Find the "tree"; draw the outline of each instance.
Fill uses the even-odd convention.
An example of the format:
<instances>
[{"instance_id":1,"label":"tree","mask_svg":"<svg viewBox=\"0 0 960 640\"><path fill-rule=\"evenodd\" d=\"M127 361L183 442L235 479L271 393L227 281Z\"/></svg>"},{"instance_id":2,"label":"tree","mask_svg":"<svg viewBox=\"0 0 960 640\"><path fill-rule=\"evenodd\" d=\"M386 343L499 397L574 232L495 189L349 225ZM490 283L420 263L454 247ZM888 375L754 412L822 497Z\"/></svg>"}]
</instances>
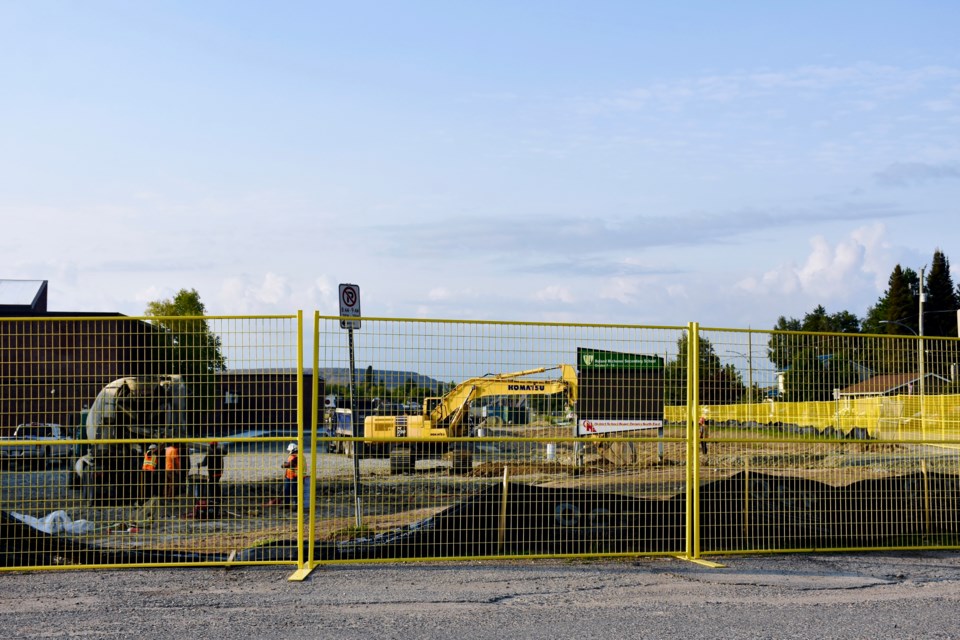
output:
<instances>
[{"instance_id":1,"label":"tree","mask_svg":"<svg viewBox=\"0 0 960 640\"><path fill-rule=\"evenodd\" d=\"M950 273L949 261L938 248L934 254L930 270L926 280L926 296L924 312L924 335L929 336L953 338L957 336L957 309L960 301ZM955 363L960 362L960 346L954 340L933 340L925 343L924 348L928 351L924 369L952 378L951 370Z\"/></svg>"},{"instance_id":2,"label":"tree","mask_svg":"<svg viewBox=\"0 0 960 640\"><path fill-rule=\"evenodd\" d=\"M896 265L890 276L888 289L875 305L869 309L863 324L864 330L869 333L884 333L888 335L911 336L920 334L919 296L922 285L925 296L923 324L923 335L933 337L953 337L957 335L956 309L960 306L960 291L954 285L950 272L948 260L943 252L938 249L934 253L931 268L923 284L915 271ZM908 372L917 371L919 364L917 346L905 344L886 344L881 348L875 349L875 356L870 365L879 371L892 372ZM927 369L931 371L947 372L951 363L960 359L960 355L955 344L942 344L934 348L928 347Z\"/></svg>"},{"instance_id":3,"label":"tree","mask_svg":"<svg viewBox=\"0 0 960 640\"><path fill-rule=\"evenodd\" d=\"M889 285L885 298L884 309L885 333L892 335L910 335L919 333L918 315L919 293L919 279L916 272L908 268L904 269L897 263L889 279Z\"/></svg>"},{"instance_id":4,"label":"tree","mask_svg":"<svg viewBox=\"0 0 960 640\"><path fill-rule=\"evenodd\" d=\"M931 268L926 280L925 289L927 296L925 301L924 324L924 336L957 337L957 324L956 311L958 307L958 296L950 272L949 261L938 248L934 254Z\"/></svg>"},{"instance_id":5,"label":"tree","mask_svg":"<svg viewBox=\"0 0 960 640\"><path fill-rule=\"evenodd\" d=\"M424 398L434 396L435 390L428 387L419 386L412 378L408 377L402 385L393 390L393 396L396 401L402 404L407 403L414 403L422 407Z\"/></svg>"},{"instance_id":6,"label":"tree","mask_svg":"<svg viewBox=\"0 0 960 640\"><path fill-rule=\"evenodd\" d=\"M888 281L888 288L873 307L869 309L862 325L863 333L907 336L912 336L919 333L918 314L918 304L919 278L916 272L897 264L892 271ZM916 348L905 341L885 341L880 343L873 341L864 348L860 362L878 373L888 373L914 371L916 367Z\"/></svg>"},{"instance_id":7,"label":"tree","mask_svg":"<svg viewBox=\"0 0 960 640\"><path fill-rule=\"evenodd\" d=\"M778 369L783 370L787 368L792 360L792 350L790 347L793 337L785 332L798 332L802 330L802 325L800 320L793 318L788 318L780 316L768 341L768 358Z\"/></svg>"},{"instance_id":8,"label":"tree","mask_svg":"<svg viewBox=\"0 0 960 640\"><path fill-rule=\"evenodd\" d=\"M881 334L886 332L886 326L882 323L886 318L886 294L879 298L876 304L868 308L867 313L861 324L861 329L864 334Z\"/></svg>"},{"instance_id":9,"label":"tree","mask_svg":"<svg viewBox=\"0 0 960 640\"><path fill-rule=\"evenodd\" d=\"M784 332L797 332L831 334L841 333L850 334L860 333L861 327L859 317L848 311L841 311L830 315L822 305L818 305L814 310L806 314L802 320L780 317L768 342L768 358L781 370L787 370L803 349L814 348L817 353L826 354L835 350L833 345L839 342L834 336L819 336L811 339L807 336L794 336Z\"/></svg>"},{"instance_id":10,"label":"tree","mask_svg":"<svg viewBox=\"0 0 960 640\"><path fill-rule=\"evenodd\" d=\"M161 329L159 336L162 360L167 373L179 374L189 377L203 376L226 370L226 361L222 352L222 345L220 337L211 332L207 321L203 318L206 310L196 290L181 289L172 299L153 301L148 304L145 314L151 317L150 322Z\"/></svg>"},{"instance_id":11,"label":"tree","mask_svg":"<svg viewBox=\"0 0 960 640\"><path fill-rule=\"evenodd\" d=\"M791 402L822 401L833 399L833 389L842 389L859 381L858 363L841 347L831 349L825 354L821 344L812 341L807 341L796 349L796 354L790 366L784 373L784 385L785 399Z\"/></svg>"},{"instance_id":12,"label":"tree","mask_svg":"<svg viewBox=\"0 0 960 640\"><path fill-rule=\"evenodd\" d=\"M212 333L205 318L205 308L196 290L181 289L172 299L153 301L148 304L145 315L152 317L150 322L160 329L157 333L157 356L164 373L181 375L197 404L202 416L206 416L219 394L214 374L227 368L220 337Z\"/></svg>"},{"instance_id":13,"label":"tree","mask_svg":"<svg viewBox=\"0 0 960 640\"><path fill-rule=\"evenodd\" d=\"M841 311L829 315L823 305L819 305L800 320L780 317L768 342L768 357L783 373L784 391L787 401L820 401L832 398L834 389L841 389L860 380L859 369L874 357L873 353L860 342L841 338L838 334L861 334L862 324L858 317L849 311Z\"/></svg>"},{"instance_id":14,"label":"tree","mask_svg":"<svg viewBox=\"0 0 960 640\"><path fill-rule=\"evenodd\" d=\"M733 365L722 365L720 359L716 354L712 343L706 338L701 337L699 341L698 363L699 377L698 393L700 404L705 405L728 404L739 402L745 394L745 387L741 375ZM667 362L664 369L665 400L668 405L676 406L687 403L686 379L688 370L687 357L689 350L689 339L684 333L678 340L678 352L676 360Z\"/></svg>"}]
</instances>

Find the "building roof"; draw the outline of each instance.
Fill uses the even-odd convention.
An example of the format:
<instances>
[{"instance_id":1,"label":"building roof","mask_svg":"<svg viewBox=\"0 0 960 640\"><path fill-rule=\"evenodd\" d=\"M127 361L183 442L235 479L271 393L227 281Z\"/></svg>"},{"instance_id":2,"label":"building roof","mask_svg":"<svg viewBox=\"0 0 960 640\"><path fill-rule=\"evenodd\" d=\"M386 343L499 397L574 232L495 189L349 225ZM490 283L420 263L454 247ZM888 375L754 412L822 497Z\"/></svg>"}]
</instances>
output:
<instances>
[{"instance_id":1,"label":"building roof","mask_svg":"<svg viewBox=\"0 0 960 640\"><path fill-rule=\"evenodd\" d=\"M7 314L41 314L47 312L47 280L0 280L0 316Z\"/></svg>"},{"instance_id":2,"label":"building roof","mask_svg":"<svg viewBox=\"0 0 960 640\"><path fill-rule=\"evenodd\" d=\"M48 280L28 280L0 279L0 318L57 317L124 317L124 314L117 312L83 312L73 311L65 312L59 311L51 313L48 309Z\"/></svg>"},{"instance_id":3,"label":"building roof","mask_svg":"<svg viewBox=\"0 0 960 640\"><path fill-rule=\"evenodd\" d=\"M920 377L919 373L885 374L877 375L845 388L840 391L840 396L886 395L901 392L912 393L914 385L919 384ZM949 380L935 373L927 372L924 377L925 381L932 380L939 382L949 382Z\"/></svg>"}]
</instances>

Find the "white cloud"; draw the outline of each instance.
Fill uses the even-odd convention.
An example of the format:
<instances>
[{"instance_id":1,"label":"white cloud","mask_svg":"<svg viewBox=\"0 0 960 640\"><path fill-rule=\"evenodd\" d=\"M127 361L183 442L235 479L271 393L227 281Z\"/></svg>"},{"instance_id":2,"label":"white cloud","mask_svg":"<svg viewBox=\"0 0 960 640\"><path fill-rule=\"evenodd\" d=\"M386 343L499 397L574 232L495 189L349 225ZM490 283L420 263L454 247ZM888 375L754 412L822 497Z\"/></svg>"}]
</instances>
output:
<instances>
[{"instance_id":1,"label":"white cloud","mask_svg":"<svg viewBox=\"0 0 960 640\"><path fill-rule=\"evenodd\" d=\"M802 288L809 293L831 299L842 295L848 288L852 280L858 279L864 253L864 248L853 240L842 241L833 247L824 236L816 236L810 240L812 251L798 273Z\"/></svg>"},{"instance_id":2,"label":"white cloud","mask_svg":"<svg viewBox=\"0 0 960 640\"><path fill-rule=\"evenodd\" d=\"M788 262L781 264L759 276L751 276L738 281L737 288L752 295L798 296L822 302L858 299L866 290L872 295L877 290L881 290L892 267L884 224L876 224L855 229L845 238L833 243L820 234L810 238L810 251L803 263Z\"/></svg>"},{"instance_id":3,"label":"white cloud","mask_svg":"<svg viewBox=\"0 0 960 640\"><path fill-rule=\"evenodd\" d=\"M442 287L437 287L432 289L428 293L428 299L436 301L446 300L451 297L450 292L446 288Z\"/></svg>"},{"instance_id":4,"label":"white cloud","mask_svg":"<svg viewBox=\"0 0 960 640\"><path fill-rule=\"evenodd\" d=\"M275 305L289 295L289 291L286 278L272 273L268 273L264 277L262 284L253 290L256 300L265 304Z\"/></svg>"},{"instance_id":5,"label":"white cloud","mask_svg":"<svg viewBox=\"0 0 960 640\"><path fill-rule=\"evenodd\" d=\"M159 300L173 298L174 292L170 290L162 289L155 284L144 289L137 290L133 295L133 299L141 304L145 310L148 303Z\"/></svg>"},{"instance_id":6,"label":"white cloud","mask_svg":"<svg viewBox=\"0 0 960 640\"><path fill-rule=\"evenodd\" d=\"M636 297L639 290L639 286L635 280L626 278L612 278L600 287L599 294L600 298L611 299L627 305L632 304L636 301Z\"/></svg>"},{"instance_id":7,"label":"white cloud","mask_svg":"<svg viewBox=\"0 0 960 640\"><path fill-rule=\"evenodd\" d=\"M329 277L324 275L316 277L308 289L308 299L323 301L317 307L318 310L330 309L330 313L339 313L339 303L337 299L338 291L334 287Z\"/></svg>"},{"instance_id":8,"label":"white cloud","mask_svg":"<svg viewBox=\"0 0 960 640\"><path fill-rule=\"evenodd\" d=\"M671 284L666 287L667 294L670 298L677 299L686 299L690 298L687 286L683 284Z\"/></svg>"},{"instance_id":9,"label":"white cloud","mask_svg":"<svg viewBox=\"0 0 960 640\"><path fill-rule=\"evenodd\" d=\"M865 248L861 269L866 274L873 276L875 290L881 290L885 288L894 264L895 260L892 254L892 246L887 237L887 229L885 225L880 223L858 228L851 233L851 241L859 244Z\"/></svg>"},{"instance_id":10,"label":"white cloud","mask_svg":"<svg viewBox=\"0 0 960 640\"><path fill-rule=\"evenodd\" d=\"M576 298L568 288L557 285L550 285L536 292L535 297L538 301L547 302L560 302L570 304L576 302Z\"/></svg>"},{"instance_id":11,"label":"white cloud","mask_svg":"<svg viewBox=\"0 0 960 640\"><path fill-rule=\"evenodd\" d=\"M222 281L218 292L216 309L212 309L208 303L208 311L214 314L234 315L292 313L298 310L308 311L317 310L324 314L336 314L339 310L333 288L328 277L324 275L320 276L309 282L302 283L268 271L258 281L248 276L230 277Z\"/></svg>"}]
</instances>

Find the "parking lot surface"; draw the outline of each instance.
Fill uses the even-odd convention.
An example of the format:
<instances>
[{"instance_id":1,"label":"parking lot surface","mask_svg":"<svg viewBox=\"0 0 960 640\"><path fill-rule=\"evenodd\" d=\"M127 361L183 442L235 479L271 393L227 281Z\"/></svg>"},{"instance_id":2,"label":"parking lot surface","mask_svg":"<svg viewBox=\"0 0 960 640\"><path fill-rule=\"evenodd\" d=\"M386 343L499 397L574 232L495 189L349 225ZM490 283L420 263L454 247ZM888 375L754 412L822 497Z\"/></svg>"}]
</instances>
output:
<instances>
[{"instance_id":1,"label":"parking lot surface","mask_svg":"<svg viewBox=\"0 0 960 640\"><path fill-rule=\"evenodd\" d=\"M304 582L290 582L291 566L177 569L46 571L2 574L0 637L11 638L315 638L682 638L687 640L701 638L960 638L960 554L952 552L907 552L866 554L715 557L725 567L713 568L675 558L643 558L632 560L494 562L326 566L316 569Z\"/></svg>"}]
</instances>

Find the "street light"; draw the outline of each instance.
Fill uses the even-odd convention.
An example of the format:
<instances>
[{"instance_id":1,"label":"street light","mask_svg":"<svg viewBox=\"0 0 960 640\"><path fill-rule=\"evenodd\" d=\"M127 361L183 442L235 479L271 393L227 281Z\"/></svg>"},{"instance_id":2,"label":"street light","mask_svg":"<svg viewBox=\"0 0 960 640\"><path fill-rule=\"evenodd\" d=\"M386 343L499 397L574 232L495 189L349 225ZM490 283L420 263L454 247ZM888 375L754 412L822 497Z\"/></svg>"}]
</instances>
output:
<instances>
[{"instance_id":1,"label":"street light","mask_svg":"<svg viewBox=\"0 0 960 640\"><path fill-rule=\"evenodd\" d=\"M913 335L917 336L919 334L913 328L907 325L900 321L896 321L880 320L878 324L891 324L900 326L910 331Z\"/></svg>"}]
</instances>

